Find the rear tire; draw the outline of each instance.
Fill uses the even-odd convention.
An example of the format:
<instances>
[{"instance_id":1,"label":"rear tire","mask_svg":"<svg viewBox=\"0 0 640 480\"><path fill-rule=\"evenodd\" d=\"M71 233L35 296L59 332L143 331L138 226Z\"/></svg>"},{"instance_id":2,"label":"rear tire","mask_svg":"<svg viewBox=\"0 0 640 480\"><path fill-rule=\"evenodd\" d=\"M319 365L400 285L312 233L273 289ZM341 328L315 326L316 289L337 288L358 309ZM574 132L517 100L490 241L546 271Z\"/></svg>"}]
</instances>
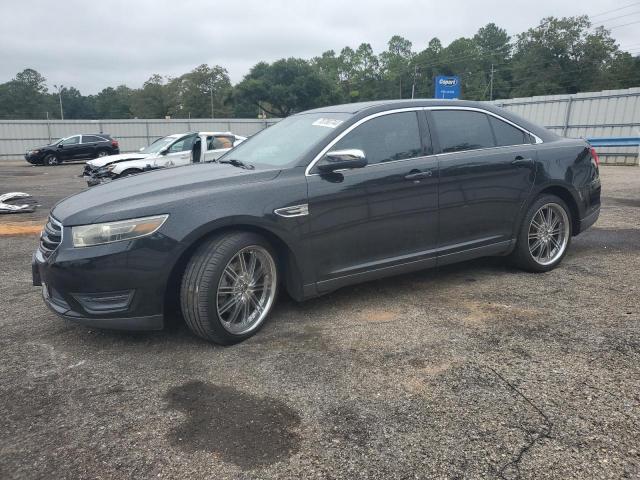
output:
<instances>
[{"instance_id":1,"label":"rear tire","mask_svg":"<svg viewBox=\"0 0 640 480\"><path fill-rule=\"evenodd\" d=\"M270 244L262 237L256 234L247 232L231 232L214 237L199 246L187 264L181 283L180 296L181 309L187 325L196 335L222 345L228 345L240 342L254 335L263 325L275 301L277 292L278 276L276 257Z\"/></svg>"},{"instance_id":2,"label":"rear tire","mask_svg":"<svg viewBox=\"0 0 640 480\"><path fill-rule=\"evenodd\" d=\"M570 209L562 199L554 195L548 194L542 194L529 207L521 225L517 237L517 243L514 251L511 255L512 262L518 267L531 272L547 272L558 266L568 251L571 242L572 232L572 221Z\"/></svg>"},{"instance_id":3,"label":"rear tire","mask_svg":"<svg viewBox=\"0 0 640 480\"><path fill-rule=\"evenodd\" d=\"M44 159L43 164L46 166L56 166L60 164L60 160L58 158L55 154L48 154Z\"/></svg>"},{"instance_id":4,"label":"rear tire","mask_svg":"<svg viewBox=\"0 0 640 480\"><path fill-rule=\"evenodd\" d=\"M105 157L109 155L109 151L107 150L101 150L97 152L97 158L101 158Z\"/></svg>"}]
</instances>

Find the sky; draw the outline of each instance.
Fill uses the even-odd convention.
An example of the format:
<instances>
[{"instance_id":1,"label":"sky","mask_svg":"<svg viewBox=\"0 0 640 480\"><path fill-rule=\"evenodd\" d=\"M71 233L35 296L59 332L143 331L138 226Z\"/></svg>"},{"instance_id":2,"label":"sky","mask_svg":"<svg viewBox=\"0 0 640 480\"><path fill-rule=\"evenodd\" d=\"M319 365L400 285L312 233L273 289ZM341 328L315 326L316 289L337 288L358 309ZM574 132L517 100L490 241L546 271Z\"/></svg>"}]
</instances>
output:
<instances>
[{"instance_id":1,"label":"sky","mask_svg":"<svg viewBox=\"0 0 640 480\"><path fill-rule=\"evenodd\" d=\"M203 63L221 65L227 69L233 83L239 82L255 63L289 57L312 58L331 48L338 52L345 46L357 47L362 42L369 42L376 53L383 51L390 37L396 33L412 41L414 52L424 49L431 38L438 37L444 45L461 36L471 36L483 25L493 22L514 35L538 24L541 18L549 16L591 15L593 23L613 27L640 20L640 1L622 0L584 0L577 2L550 0L520 1L422 0L236 0L223 2L211 0L131 0L127 1L113 0L1 0L0 5L0 83L8 81L25 68L34 68L46 77L50 88L55 84L76 87L84 94L93 94L108 86L127 85L136 89L155 72L165 76L178 76ZM640 50L640 23L612 28L612 34L623 48L637 55Z\"/></svg>"}]
</instances>

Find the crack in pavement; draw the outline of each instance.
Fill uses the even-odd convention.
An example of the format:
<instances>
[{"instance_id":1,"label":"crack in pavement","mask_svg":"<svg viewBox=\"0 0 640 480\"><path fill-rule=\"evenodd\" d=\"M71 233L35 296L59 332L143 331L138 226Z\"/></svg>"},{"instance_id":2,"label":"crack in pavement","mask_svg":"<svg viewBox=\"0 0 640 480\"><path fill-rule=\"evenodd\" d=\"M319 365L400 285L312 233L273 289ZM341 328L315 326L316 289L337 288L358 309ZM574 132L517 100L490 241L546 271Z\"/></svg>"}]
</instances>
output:
<instances>
[{"instance_id":1,"label":"crack in pavement","mask_svg":"<svg viewBox=\"0 0 640 480\"><path fill-rule=\"evenodd\" d=\"M499 469L498 473L499 477L506 480L506 472L510 467L515 469L517 473L517 478L521 478L520 464L525 454L538 442L542 439L547 439L551 438L551 431L553 427L553 423L546 414L516 387L492 367L486 367L515 393L519 396L537 412L544 420L543 428L539 431L537 435L530 435L526 429L522 429L530 437L526 443L520 449L515 457L510 461L506 463Z\"/></svg>"}]
</instances>

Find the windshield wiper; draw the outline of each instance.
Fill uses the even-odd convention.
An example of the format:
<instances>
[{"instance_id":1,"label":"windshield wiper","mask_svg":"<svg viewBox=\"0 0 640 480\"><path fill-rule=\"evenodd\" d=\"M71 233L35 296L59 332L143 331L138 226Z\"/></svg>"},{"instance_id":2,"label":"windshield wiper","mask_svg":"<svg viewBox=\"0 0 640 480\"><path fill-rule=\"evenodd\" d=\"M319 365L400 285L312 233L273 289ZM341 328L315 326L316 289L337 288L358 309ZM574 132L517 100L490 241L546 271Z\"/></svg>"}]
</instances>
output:
<instances>
[{"instance_id":1,"label":"windshield wiper","mask_svg":"<svg viewBox=\"0 0 640 480\"><path fill-rule=\"evenodd\" d=\"M233 166L250 170L256 169L254 165L248 164L239 160L233 159L222 159L217 161L219 162L217 163L224 164L229 164Z\"/></svg>"}]
</instances>

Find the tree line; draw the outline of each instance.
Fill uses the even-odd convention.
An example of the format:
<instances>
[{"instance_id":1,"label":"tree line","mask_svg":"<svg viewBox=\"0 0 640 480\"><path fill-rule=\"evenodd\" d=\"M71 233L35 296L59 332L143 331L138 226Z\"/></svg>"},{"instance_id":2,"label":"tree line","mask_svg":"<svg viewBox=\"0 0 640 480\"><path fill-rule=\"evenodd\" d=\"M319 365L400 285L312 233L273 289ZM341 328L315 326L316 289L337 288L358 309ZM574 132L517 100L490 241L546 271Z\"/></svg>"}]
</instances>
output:
<instances>
[{"instance_id":1,"label":"tree line","mask_svg":"<svg viewBox=\"0 0 640 480\"><path fill-rule=\"evenodd\" d=\"M255 64L238 84L232 85L226 68L204 64L178 77L165 77L155 73L138 89L124 85L105 88L96 95L84 95L71 85L52 91L47 86L46 78L33 69L26 69L7 82L0 85L0 118L32 119L59 118L61 97L64 119L121 118L186 118L286 116L298 111L330 104L380 99L433 97L435 75L457 75L461 77L462 98L473 100L483 100L592 91L640 86L640 57L621 51L610 31L603 27L593 27L587 16L560 18L546 17L536 26L511 38L504 29L490 22L471 37L461 37L444 46L438 38L432 38L423 50L415 51L410 41L396 34L390 39L385 50L376 54L369 43L362 43L357 48L345 47L338 53L331 49L312 59L290 58Z\"/></svg>"}]
</instances>

